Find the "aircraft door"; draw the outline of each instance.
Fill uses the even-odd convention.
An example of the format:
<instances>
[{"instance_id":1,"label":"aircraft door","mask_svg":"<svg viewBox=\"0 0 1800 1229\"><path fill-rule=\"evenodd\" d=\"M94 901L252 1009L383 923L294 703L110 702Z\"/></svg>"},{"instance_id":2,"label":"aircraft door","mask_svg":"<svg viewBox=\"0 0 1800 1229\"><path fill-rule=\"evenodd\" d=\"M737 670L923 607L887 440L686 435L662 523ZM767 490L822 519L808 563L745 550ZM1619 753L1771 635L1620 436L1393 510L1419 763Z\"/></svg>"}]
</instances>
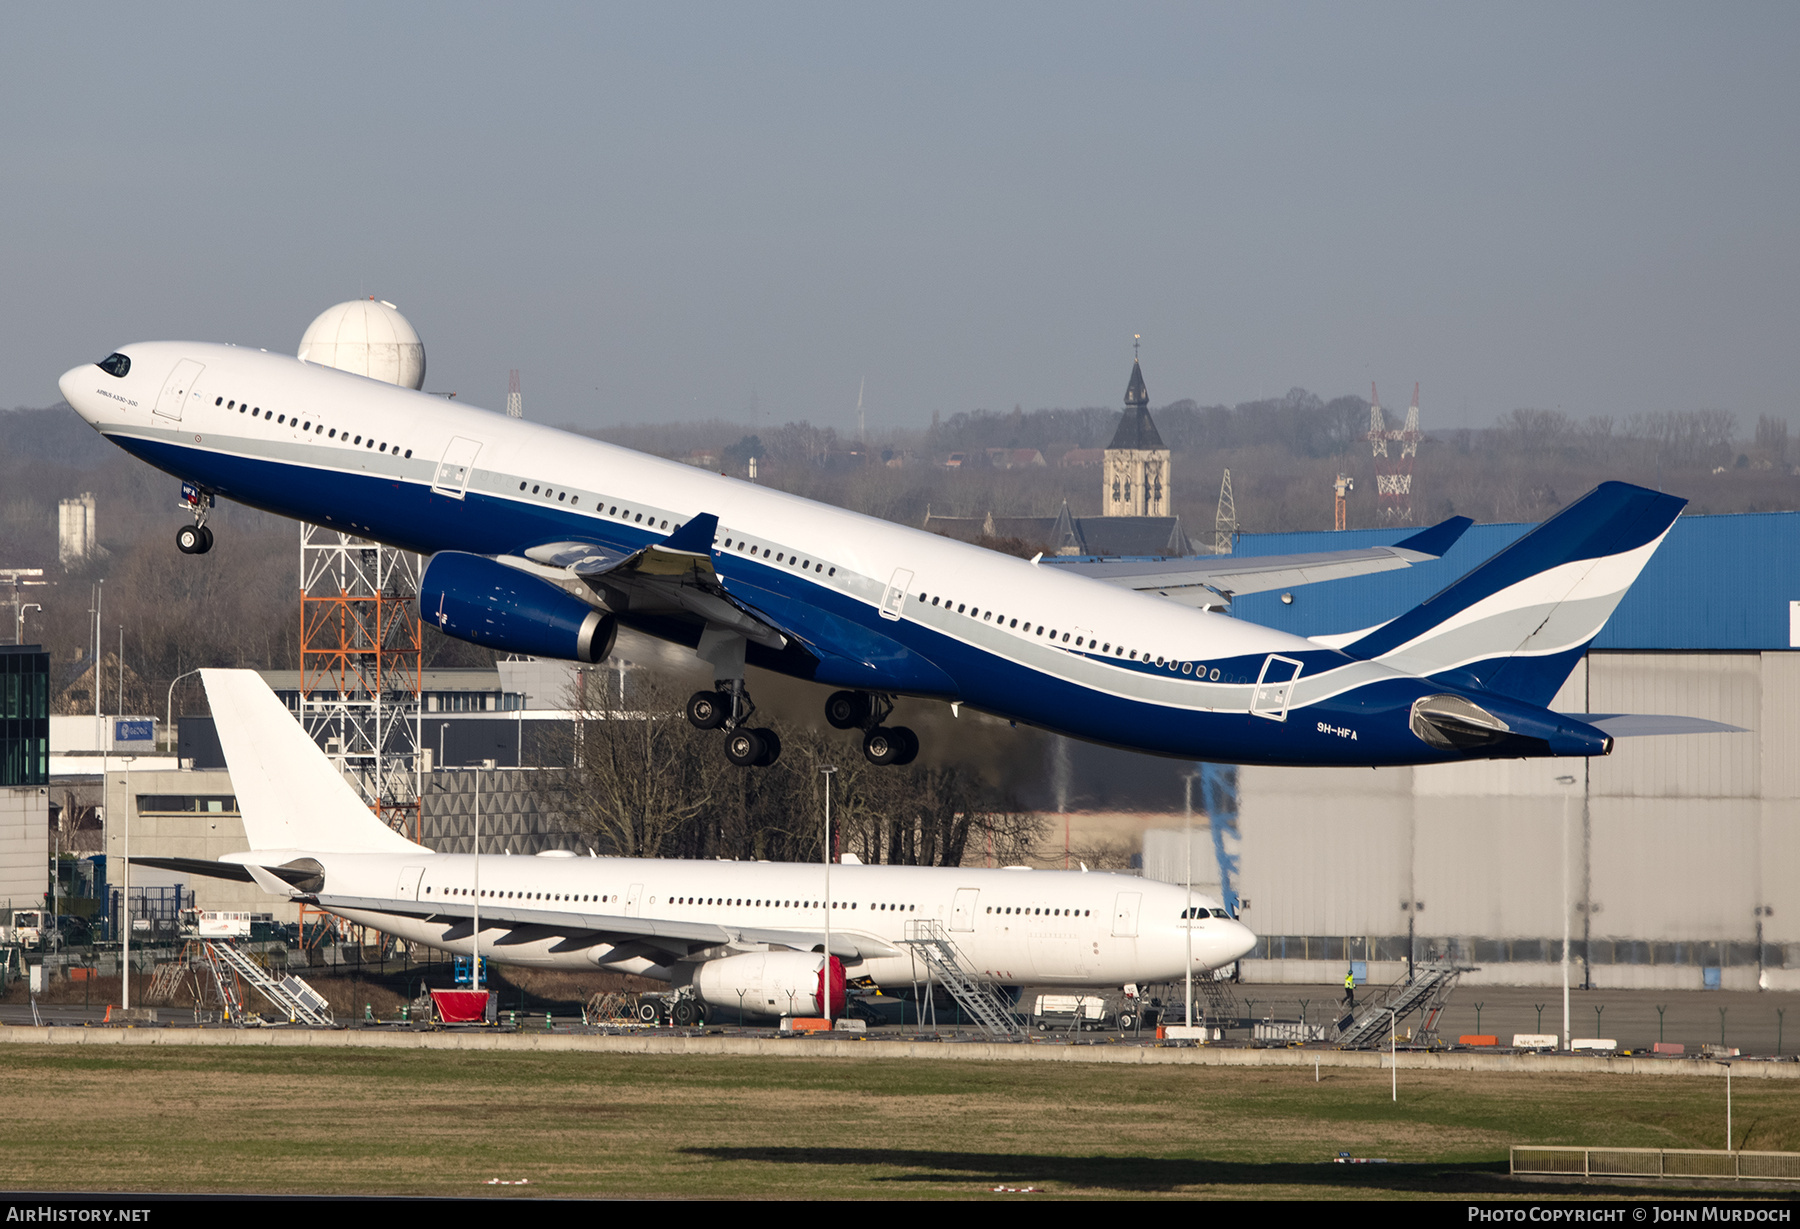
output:
<instances>
[{"instance_id":1,"label":"aircraft door","mask_svg":"<svg viewBox=\"0 0 1800 1229\"><path fill-rule=\"evenodd\" d=\"M973 931L979 893L979 889L958 889L954 898L949 929L953 931L966 932Z\"/></svg>"},{"instance_id":2,"label":"aircraft door","mask_svg":"<svg viewBox=\"0 0 1800 1229\"><path fill-rule=\"evenodd\" d=\"M395 891L396 898L403 900L419 900L419 886L425 869L421 866L408 866L401 869Z\"/></svg>"},{"instance_id":3,"label":"aircraft door","mask_svg":"<svg viewBox=\"0 0 1800 1229\"><path fill-rule=\"evenodd\" d=\"M458 436L452 439L447 447L434 475L433 492L458 499L463 499L473 468L473 464L482 446L479 442Z\"/></svg>"},{"instance_id":4,"label":"aircraft door","mask_svg":"<svg viewBox=\"0 0 1800 1229\"><path fill-rule=\"evenodd\" d=\"M1142 894L1135 892L1122 892L1117 895L1115 903L1112 936L1124 938L1136 938L1138 933L1138 919Z\"/></svg>"},{"instance_id":5,"label":"aircraft door","mask_svg":"<svg viewBox=\"0 0 1800 1229\"><path fill-rule=\"evenodd\" d=\"M164 385L155 407L155 414L177 421L181 420L185 403L204 367L198 362L184 359L177 363Z\"/></svg>"},{"instance_id":6,"label":"aircraft door","mask_svg":"<svg viewBox=\"0 0 1800 1229\"><path fill-rule=\"evenodd\" d=\"M640 917L640 905L644 886L640 883L630 884L626 898L625 907L625 917Z\"/></svg>"},{"instance_id":7,"label":"aircraft door","mask_svg":"<svg viewBox=\"0 0 1800 1229\"><path fill-rule=\"evenodd\" d=\"M1270 654L1265 660L1253 694L1250 711L1254 715L1277 721L1285 722L1294 682L1298 679L1304 664L1296 659L1278 654Z\"/></svg>"},{"instance_id":8,"label":"aircraft door","mask_svg":"<svg viewBox=\"0 0 1800 1229\"><path fill-rule=\"evenodd\" d=\"M908 592L913 580L913 572L905 569L896 569L884 594L879 613L882 618L892 621L898 621L902 616Z\"/></svg>"}]
</instances>

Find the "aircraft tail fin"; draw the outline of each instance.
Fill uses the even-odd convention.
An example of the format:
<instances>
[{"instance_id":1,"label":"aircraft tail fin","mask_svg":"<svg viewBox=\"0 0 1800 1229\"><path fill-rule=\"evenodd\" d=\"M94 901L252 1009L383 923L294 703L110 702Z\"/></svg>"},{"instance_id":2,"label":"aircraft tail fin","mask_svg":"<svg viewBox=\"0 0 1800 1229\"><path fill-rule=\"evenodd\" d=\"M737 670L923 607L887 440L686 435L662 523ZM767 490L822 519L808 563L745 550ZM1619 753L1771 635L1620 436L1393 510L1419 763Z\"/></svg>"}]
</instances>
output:
<instances>
[{"instance_id":1,"label":"aircraft tail fin","mask_svg":"<svg viewBox=\"0 0 1800 1229\"><path fill-rule=\"evenodd\" d=\"M247 670L206 669L201 672L251 850L313 850L323 852L429 852L390 829L363 802L256 672Z\"/></svg>"},{"instance_id":2,"label":"aircraft tail fin","mask_svg":"<svg viewBox=\"0 0 1800 1229\"><path fill-rule=\"evenodd\" d=\"M1473 686L1538 705L1548 704L1644 567L1687 501L1620 482L1608 481L1409 612L1343 646L1344 653L1380 662L1405 672Z\"/></svg>"}]
</instances>

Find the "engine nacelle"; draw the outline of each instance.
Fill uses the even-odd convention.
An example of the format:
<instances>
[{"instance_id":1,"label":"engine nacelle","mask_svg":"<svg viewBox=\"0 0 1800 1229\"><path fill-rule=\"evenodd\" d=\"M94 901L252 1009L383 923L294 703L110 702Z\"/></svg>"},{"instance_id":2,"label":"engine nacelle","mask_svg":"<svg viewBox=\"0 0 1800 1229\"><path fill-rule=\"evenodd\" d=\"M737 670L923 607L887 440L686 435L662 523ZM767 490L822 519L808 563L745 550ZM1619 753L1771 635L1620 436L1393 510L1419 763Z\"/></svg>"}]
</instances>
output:
<instances>
[{"instance_id":1,"label":"engine nacelle","mask_svg":"<svg viewBox=\"0 0 1800 1229\"><path fill-rule=\"evenodd\" d=\"M599 662L609 655L617 629L616 621L554 585L483 556L449 550L433 555L421 580L420 617L449 636L500 651L589 663Z\"/></svg>"},{"instance_id":2,"label":"engine nacelle","mask_svg":"<svg viewBox=\"0 0 1800 1229\"><path fill-rule=\"evenodd\" d=\"M785 950L747 953L706 961L696 968L692 984L698 996L715 1011L714 1019L730 1018L727 1013L741 1009L747 1015L816 1017L823 1014L825 971L821 954ZM833 956L830 961L832 1016L841 1015L845 1002L845 977L841 961Z\"/></svg>"}]
</instances>

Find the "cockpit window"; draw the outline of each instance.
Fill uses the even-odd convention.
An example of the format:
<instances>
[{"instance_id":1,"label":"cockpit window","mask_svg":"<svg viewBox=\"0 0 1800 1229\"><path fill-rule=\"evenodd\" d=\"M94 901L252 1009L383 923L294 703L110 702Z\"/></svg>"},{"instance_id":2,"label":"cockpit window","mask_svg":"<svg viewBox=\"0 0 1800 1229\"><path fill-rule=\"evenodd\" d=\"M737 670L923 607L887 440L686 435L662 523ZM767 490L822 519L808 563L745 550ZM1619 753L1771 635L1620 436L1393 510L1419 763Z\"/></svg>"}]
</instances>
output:
<instances>
[{"instance_id":1,"label":"cockpit window","mask_svg":"<svg viewBox=\"0 0 1800 1229\"><path fill-rule=\"evenodd\" d=\"M123 378L128 374L131 364L129 358L121 353L114 353L96 365L114 377Z\"/></svg>"}]
</instances>

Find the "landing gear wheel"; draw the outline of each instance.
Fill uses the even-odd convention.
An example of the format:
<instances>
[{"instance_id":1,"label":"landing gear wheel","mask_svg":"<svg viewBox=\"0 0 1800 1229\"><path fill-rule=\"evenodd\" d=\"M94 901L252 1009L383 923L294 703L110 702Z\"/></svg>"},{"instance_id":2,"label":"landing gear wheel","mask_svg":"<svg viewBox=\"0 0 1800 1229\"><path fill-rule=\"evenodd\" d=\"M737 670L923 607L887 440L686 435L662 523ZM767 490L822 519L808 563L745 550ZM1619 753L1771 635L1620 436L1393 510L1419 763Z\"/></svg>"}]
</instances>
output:
<instances>
[{"instance_id":1,"label":"landing gear wheel","mask_svg":"<svg viewBox=\"0 0 1800 1229\"><path fill-rule=\"evenodd\" d=\"M920 744L917 735L908 727L891 727L891 733L905 743L900 757L894 761L897 766L902 766L912 763L916 758L920 749Z\"/></svg>"},{"instance_id":2,"label":"landing gear wheel","mask_svg":"<svg viewBox=\"0 0 1800 1229\"><path fill-rule=\"evenodd\" d=\"M743 727L729 733L726 739L725 750L727 758L735 765L742 767L756 766L768 750L760 731Z\"/></svg>"},{"instance_id":3,"label":"landing gear wheel","mask_svg":"<svg viewBox=\"0 0 1800 1229\"><path fill-rule=\"evenodd\" d=\"M179 552L186 554L204 554L211 547L211 535L200 524L181 527L176 536L176 542Z\"/></svg>"},{"instance_id":4,"label":"landing gear wheel","mask_svg":"<svg viewBox=\"0 0 1800 1229\"><path fill-rule=\"evenodd\" d=\"M828 697L825 706L826 719L833 728L844 730L859 728L867 721L871 711L869 696L865 693L841 689Z\"/></svg>"},{"instance_id":5,"label":"landing gear wheel","mask_svg":"<svg viewBox=\"0 0 1800 1229\"><path fill-rule=\"evenodd\" d=\"M728 698L715 691L700 691L693 694L686 703L686 719L697 729L707 730L718 728L724 724L729 712Z\"/></svg>"},{"instance_id":6,"label":"landing gear wheel","mask_svg":"<svg viewBox=\"0 0 1800 1229\"><path fill-rule=\"evenodd\" d=\"M202 525L198 527L202 536L202 543L198 553L203 554L208 553L212 548L214 541L213 533L209 527Z\"/></svg>"},{"instance_id":7,"label":"landing gear wheel","mask_svg":"<svg viewBox=\"0 0 1800 1229\"><path fill-rule=\"evenodd\" d=\"M640 1021L646 1024L654 1024L658 1022L661 1014L659 1006L655 1001L642 1001L637 1008L637 1016Z\"/></svg>"},{"instance_id":8,"label":"landing gear wheel","mask_svg":"<svg viewBox=\"0 0 1800 1229\"><path fill-rule=\"evenodd\" d=\"M774 764L779 758L782 748L781 741L778 735L773 729L759 728L755 732L764 741L764 754L754 763L755 767L768 767Z\"/></svg>"},{"instance_id":9,"label":"landing gear wheel","mask_svg":"<svg viewBox=\"0 0 1800 1229\"><path fill-rule=\"evenodd\" d=\"M1122 1033L1132 1031L1137 1022L1135 1015L1130 1012L1121 1012L1117 1018L1118 1029Z\"/></svg>"},{"instance_id":10,"label":"landing gear wheel","mask_svg":"<svg viewBox=\"0 0 1800 1229\"><path fill-rule=\"evenodd\" d=\"M878 726L866 733L863 742L863 753L869 762L877 766L890 766L902 763L908 744L900 729Z\"/></svg>"},{"instance_id":11,"label":"landing gear wheel","mask_svg":"<svg viewBox=\"0 0 1800 1229\"><path fill-rule=\"evenodd\" d=\"M698 1005L690 1000L681 1000L674 1004L671 1013L671 1017L673 1024L679 1027L690 1027L699 1022L699 1014Z\"/></svg>"}]
</instances>

